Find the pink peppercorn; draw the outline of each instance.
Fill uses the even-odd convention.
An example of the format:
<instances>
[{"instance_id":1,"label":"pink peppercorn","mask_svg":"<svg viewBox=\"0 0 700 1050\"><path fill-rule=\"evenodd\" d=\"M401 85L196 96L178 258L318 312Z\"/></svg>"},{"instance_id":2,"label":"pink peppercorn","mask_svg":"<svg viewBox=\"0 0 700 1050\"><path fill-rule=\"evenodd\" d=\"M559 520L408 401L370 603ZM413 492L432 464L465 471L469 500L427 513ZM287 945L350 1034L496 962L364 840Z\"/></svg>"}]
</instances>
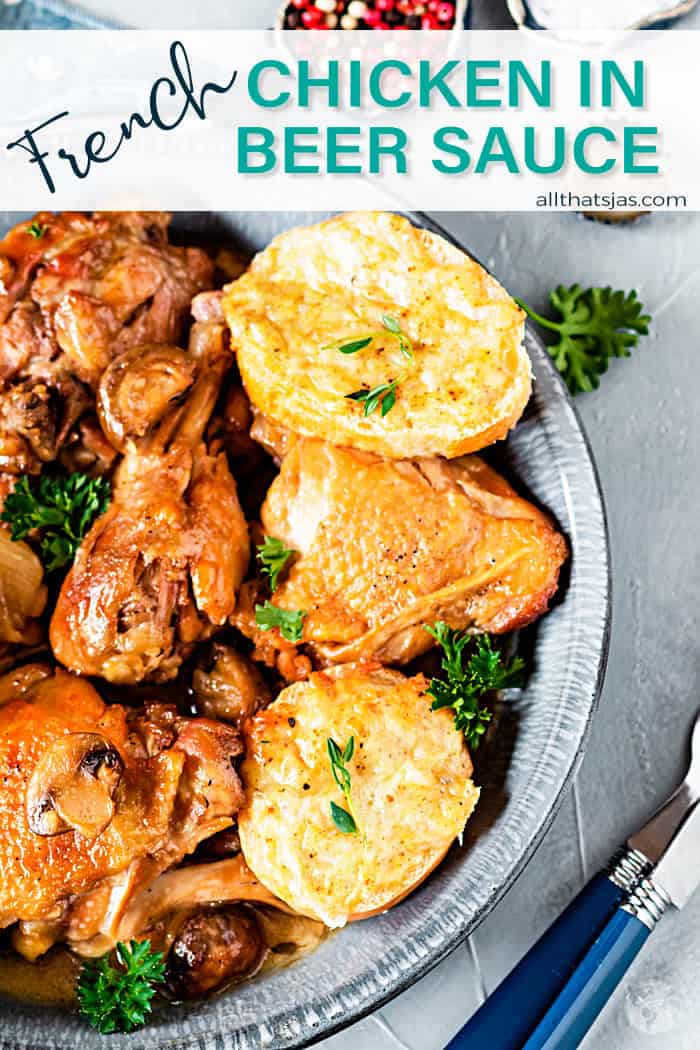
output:
<instances>
[{"instance_id":1,"label":"pink peppercorn","mask_svg":"<svg viewBox=\"0 0 700 1050\"><path fill-rule=\"evenodd\" d=\"M431 30L439 28L440 24L434 14L426 14L422 17L421 24L421 29Z\"/></svg>"},{"instance_id":2,"label":"pink peppercorn","mask_svg":"<svg viewBox=\"0 0 700 1050\"><path fill-rule=\"evenodd\" d=\"M454 20L455 10L454 5L446 0L443 0L443 2L439 3L437 10L437 17L440 22L451 22Z\"/></svg>"},{"instance_id":3,"label":"pink peppercorn","mask_svg":"<svg viewBox=\"0 0 700 1050\"><path fill-rule=\"evenodd\" d=\"M311 8L307 10L304 10L301 17L304 25L307 29L315 28L320 24L323 19L323 15L321 11L315 8Z\"/></svg>"},{"instance_id":4,"label":"pink peppercorn","mask_svg":"<svg viewBox=\"0 0 700 1050\"><path fill-rule=\"evenodd\" d=\"M376 8L380 11L384 12L393 10L395 6L395 0L375 0Z\"/></svg>"},{"instance_id":5,"label":"pink peppercorn","mask_svg":"<svg viewBox=\"0 0 700 1050\"><path fill-rule=\"evenodd\" d=\"M369 8L365 13L363 17L366 24L372 28L378 28L381 21L382 21L381 12L376 9Z\"/></svg>"}]
</instances>

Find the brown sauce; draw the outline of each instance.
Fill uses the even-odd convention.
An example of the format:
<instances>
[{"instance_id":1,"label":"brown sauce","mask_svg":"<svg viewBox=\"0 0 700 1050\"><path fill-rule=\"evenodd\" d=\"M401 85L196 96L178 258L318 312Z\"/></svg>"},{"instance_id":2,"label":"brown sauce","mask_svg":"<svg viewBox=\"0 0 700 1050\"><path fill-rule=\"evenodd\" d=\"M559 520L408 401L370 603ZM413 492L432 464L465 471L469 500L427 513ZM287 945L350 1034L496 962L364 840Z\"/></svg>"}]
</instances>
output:
<instances>
[{"instance_id":1,"label":"brown sauce","mask_svg":"<svg viewBox=\"0 0 700 1050\"><path fill-rule=\"evenodd\" d=\"M75 1002L74 986L80 967L80 961L65 948L53 948L44 956L32 963L13 952L0 952L0 995L38 1005L67 1008Z\"/></svg>"},{"instance_id":2,"label":"brown sauce","mask_svg":"<svg viewBox=\"0 0 700 1050\"><path fill-rule=\"evenodd\" d=\"M75 985L82 962L66 948L56 947L33 963L10 951L0 952L0 995L33 1004L56 1008L69 1009L75 1006ZM262 907L255 909L269 949L266 959L258 975L287 966L313 951L329 933L322 924L302 916L290 915L268 908ZM235 994L234 987L223 994Z\"/></svg>"}]
</instances>

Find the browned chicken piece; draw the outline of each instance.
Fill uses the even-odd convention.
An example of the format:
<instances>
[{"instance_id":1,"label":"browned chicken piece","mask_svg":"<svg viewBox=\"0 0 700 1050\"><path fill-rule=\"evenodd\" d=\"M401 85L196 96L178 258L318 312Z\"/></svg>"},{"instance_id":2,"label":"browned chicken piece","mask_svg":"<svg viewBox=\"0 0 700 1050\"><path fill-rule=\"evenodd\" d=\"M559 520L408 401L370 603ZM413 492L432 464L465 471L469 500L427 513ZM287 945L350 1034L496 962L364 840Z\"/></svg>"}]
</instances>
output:
<instances>
[{"instance_id":1,"label":"browned chicken piece","mask_svg":"<svg viewBox=\"0 0 700 1050\"><path fill-rule=\"evenodd\" d=\"M109 361L126 349L143 343L177 343L188 318L191 297L212 284L213 264L202 250L170 246L167 232L170 216L166 213L41 213L15 226L0 243L0 469L16 473L39 472L43 463L55 460L79 419L92 404L92 393Z\"/></svg>"},{"instance_id":2,"label":"browned chicken piece","mask_svg":"<svg viewBox=\"0 0 700 1050\"><path fill-rule=\"evenodd\" d=\"M424 626L442 619L455 628L500 633L523 626L543 614L557 587L559 570L567 554L566 542L543 513L517 495L510 486L480 459L470 456L450 461L434 458L388 462L370 453L338 448L313 438L293 441L261 510L263 531L298 553L271 598L276 607L304 611L303 640L320 665L376 659L384 663L405 663L435 644ZM281 650L280 671L290 664L296 678L296 664L290 660L290 644L281 638L278 630L264 631L255 627L253 588L248 587L232 620L258 644L258 655L270 662L270 647Z\"/></svg>"},{"instance_id":3,"label":"browned chicken piece","mask_svg":"<svg viewBox=\"0 0 700 1050\"><path fill-rule=\"evenodd\" d=\"M237 732L216 722L180 717L173 706L153 704L139 710L104 704L93 687L84 680L41 664L33 664L0 678L0 918L0 928L19 923L13 933L15 947L29 958L38 956L57 940L66 940L81 951L96 952L110 946L129 906L161 873L191 852L201 840L230 826L244 798L235 764L243 749Z\"/></svg>"},{"instance_id":4,"label":"browned chicken piece","mask_svg":"<svg viewBox=\"0 0 700 1050\"><path fill-rule=\"evenodd\" d=\"M273 465L261 446L251 435L253 411L235 364L227 376L225 390L208 429L208 438L221 441L225 449L234 474L238 481L244 510L248 518L257 517L261 503L275 473ZM220 291L208 291L197 296L192 304L192 314L196 321L224 323Z\"/></svg>"},{"instance_id":5,"label":"browned chicken piece","mask_svg":"<svg viewBox=\"0 0 700 1050\"><path fill-rule=\"evenodd\" d=\"M192 330L189 357L173 347L163 387L156 382L146 389L130 422L118 393L127 382L124 374L108 396L100 385L99 409L111 438L126 451L114 477L112 502L85 537L61 589L51 621L50 638L55 655L70 670L126 684L147 680L164 681L176 676L180 664L196 643L207 638L230 617L249 561L248 530L224 453L202 438L231 358L222 325L199 323ZM166 355L163 347L155 349L155 372L160 371ZM189 371L192 360L197 368L194 382ZM177 392L170 398L162 396L164 389ZM138 376L146 365L136 361Z\"/></svg>"},{"instance_id":6,"label":"browned chicken piece","mask_svg":"<svg viewBox=\"0 0 700 1050\"><path fill-rule=\"evenodd\" d=\"M91 412L82 417L69 435L59 454L60 464L64 471L69 474L79 472L87 474L92 477L109 475L114 467L117 457L117 451L108 440L96 416Z\"/></svg>"}]
</instances>

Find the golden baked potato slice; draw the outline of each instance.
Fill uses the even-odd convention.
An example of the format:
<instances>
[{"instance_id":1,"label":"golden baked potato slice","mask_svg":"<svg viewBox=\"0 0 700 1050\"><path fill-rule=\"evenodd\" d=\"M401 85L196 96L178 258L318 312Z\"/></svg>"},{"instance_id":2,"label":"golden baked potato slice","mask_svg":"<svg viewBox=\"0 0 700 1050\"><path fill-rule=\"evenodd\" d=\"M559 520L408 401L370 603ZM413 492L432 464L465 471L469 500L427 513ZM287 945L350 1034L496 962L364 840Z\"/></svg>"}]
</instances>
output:
<instances>
[{"instance_id":1,"label":"golden baked potato slice","mask_svg":"<svg viewBox=\"0 0 700 1050\"><path fill-rule=\"evenodd\" d=\"M393 213L359 212L340 215L316 226L296 228L282 234L254 259L248 272L224 290L223 306L243 381L253 404L272 420L300 434L397 458L436 455L452 458L483 447L505 436L518 420L529 397L531 384L529 359L523 346L524 314L505 291L479 264L436 234L414 227L407 219ZM365 415L366 401L351 399L348 395L396 382L393 408L381 398L372 414ZM414 355L412 363L400 350L400 340L385 327L385 318L407 336ZM337 344L360 341L377 332L370 344L354 352L340 352Z\"/></svg>"},{"instance_id":2,"label":"golden baked potato slice","mask_svg":"<svg viewBox=\"0 0 700 1050\"><path fill-rule=\"evenodd\" d=\"M259 881L296 911L335 928L386 909L403 898L435 868L466 824L480 793L471 781L472 765L462 734L456 731L452 716L447 710L432 711L423 676L408 679L396 671L348 666L330 673L316 672L307 680L286 687L272 705L256 715L247 728L247 755L242 769L247 801L238 819L243 855ZM334 824L330 805L348 806L332 775L326 740L331 738L343 749L352 736L355 750L346 765L351 781L351 800L358 824L357 833L344 833Z\"/></svg>"}]
</instances>

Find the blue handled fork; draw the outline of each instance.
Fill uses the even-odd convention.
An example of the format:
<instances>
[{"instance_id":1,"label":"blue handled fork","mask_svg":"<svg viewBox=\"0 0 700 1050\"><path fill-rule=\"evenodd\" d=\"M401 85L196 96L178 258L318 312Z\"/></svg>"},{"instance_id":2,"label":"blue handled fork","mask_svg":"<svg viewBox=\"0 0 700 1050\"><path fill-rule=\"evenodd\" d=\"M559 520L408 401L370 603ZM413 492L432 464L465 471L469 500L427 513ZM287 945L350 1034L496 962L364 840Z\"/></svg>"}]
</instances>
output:
<instances>
[{"instance_id":1,"label":"blue handled fork","mask_svg":"<svg viewBox=\"0 0 700 1050\"><path fill-rule=\"evenodd\" d=\"M445 1050L575 1050L647 939L669 903L682 908L700 881L700 713L693 727L691 761L686 777L674 794L638 833L632 836L606 872L597 874L451 1041Z\"/></svg>"}]
</instances>

